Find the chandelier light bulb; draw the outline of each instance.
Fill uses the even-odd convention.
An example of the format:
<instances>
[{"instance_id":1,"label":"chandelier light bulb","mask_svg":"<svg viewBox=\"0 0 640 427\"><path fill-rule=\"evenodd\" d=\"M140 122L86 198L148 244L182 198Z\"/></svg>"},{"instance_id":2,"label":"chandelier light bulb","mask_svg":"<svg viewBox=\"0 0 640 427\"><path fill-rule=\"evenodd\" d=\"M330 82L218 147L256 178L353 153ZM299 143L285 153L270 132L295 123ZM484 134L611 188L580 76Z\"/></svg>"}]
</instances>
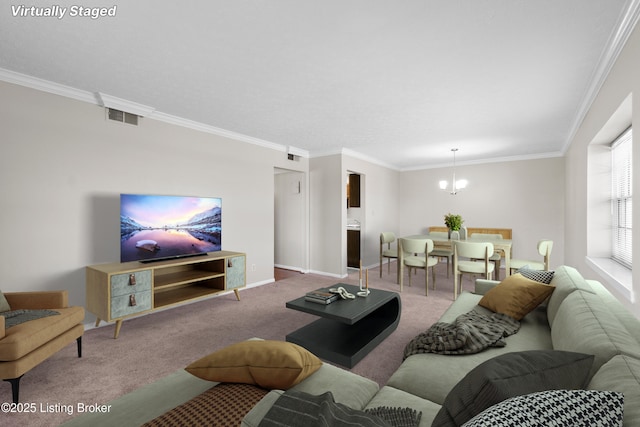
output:
<instances>
[{"instance_id":1,"label":"chandelier light bulb","mask_svg":"<svg viewBox=\"0 0 640 427\"><path fill-rule=\"evenodd\" d=\"M454 158L453 163L453 177L451 183L451 189L449 189L449 185L448 181L444 180L439 181L439 186L441 190L448 191L451 195L455 195L458 191L463 189L467 187L468 181L465 179L456 180L456 175L455 171L456 163L455 155L458 150L457 148L450 149L453 153Z\"/></svg>"}]
</instances>

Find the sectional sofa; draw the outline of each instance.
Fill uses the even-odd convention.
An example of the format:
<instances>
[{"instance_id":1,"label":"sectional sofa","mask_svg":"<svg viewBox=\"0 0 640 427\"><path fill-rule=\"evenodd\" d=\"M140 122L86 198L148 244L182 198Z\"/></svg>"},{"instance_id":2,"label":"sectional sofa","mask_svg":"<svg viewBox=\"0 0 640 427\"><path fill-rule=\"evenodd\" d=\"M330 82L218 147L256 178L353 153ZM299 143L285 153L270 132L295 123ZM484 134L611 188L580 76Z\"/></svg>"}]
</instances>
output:
<instances>
[{"instance_id":1,"label":"sectional sofa","mask_svg":"<svg viewBox=\"0 0 640 427\"><path fill-rule=\"evenodd\" d=\"M316 395L330 391L336 401L356 410L364 410L381 407L412 408L421 412L420 427L457 424L442 423L442 417L461 388L468 392L467 381L485 366L495 364L504 369L502 359L518 357L515 369L525 366L534 376L538 374L537 356L555 362L564 358L578 356L575 362L556 365L553 370L544 372L547 381L553 382L564 376L578 382L568 388L576 388L589 399L605 392L624 400L624 426L640 426L640 322L598 282L584 279L576 269L566 266L557 268L550 284L555 288L549 297L521 319L519 332L505 338L506 346L490 347L479 353L464 355L448 355L429 353L414 354L407 357L382 389L375 382L324 362L317 370L289 389ZM113 401L109 417L77 418L68 425L82 425L90 421L92 425L139 425L186 401L211 387L211 383L182 371ZM462 293L439 320L452 323L461 315L474 309L488 315L492 312L478 304L500 282L477 280L475 293ZM285 390L271 390L258 400L241 421L244 427L257 427ZM568 400L566 395L551 397L544 395L543 403L551 405L549 411L559 411ZM609 404L596 401L589 410L609 408ZM526 386L532 381L523 377L517 387ZM152 400L153 412L141 411Z\"/></svg>"},{"instance_id":2,"label":"sectional sofa","mask_svg":"<svg viewBox=\"0 0 640 427\"><path fill-rule=\"evenodd\" d=\"M317 385L321 377L325 375L336 400L358 409L386 406L393 407L410 407L422 412L420 426L431 426L449 393L471 371L482 363L506 353L539 350L556 350L594 355L586 385L586 389L616 391L624 394L624 426L640 426L640 321L630 313L597 281L585 280L576 269L568 266L557 268L551 283L555 288L549 299L524 317L517 333L506 338L506 346L491 348L479 353L466 355L417 354L409 356L381 389L375 392L375 383L346 372L325 372L321 370L293 388L317 394L328 388ZM452 322L459 316L473 309L489 312L477 304L486 292L500 282L477 280L475 293L462 293L443 315L440 321ZM255 427L280 392L271 391L245 418L243 426ZM347 385L357 383L360 393L354 393Z\"/></svg>"}]
</instances>

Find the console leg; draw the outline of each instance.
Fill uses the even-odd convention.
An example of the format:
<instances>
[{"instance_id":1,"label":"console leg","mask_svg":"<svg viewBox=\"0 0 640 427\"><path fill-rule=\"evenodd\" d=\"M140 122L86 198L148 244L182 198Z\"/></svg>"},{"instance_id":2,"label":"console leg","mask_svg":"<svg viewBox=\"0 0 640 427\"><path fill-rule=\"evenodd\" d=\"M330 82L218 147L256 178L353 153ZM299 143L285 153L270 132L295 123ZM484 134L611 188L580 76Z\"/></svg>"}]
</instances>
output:
<instances>
[{"instance_id":1,"label":"console leg","mask_svg":"<svg viewBox=\"0 0 640 427\"><path fill-rule=\"evenodd\" d=\"M114 335L114 339L117 339L119 335L122 324L122 319L116 321L115 331Z\"/></svg>"},{"instance_id":2,"label":"console leg","mask_svg":"<svg viewBox=\"0 0 640 427\"><path fill-rule=\"evenodd\" d=\"M19 384L22 377L22 374L21 376L16 378L11 379L7 379L3 380L6 381L10 383L12 387L12 395L13 403L18 403L19 399Z\"/></svg>"},{"instance_id":3,"label":"console leg","mask_svg":"<svg viewBox=\"0 0 640 427\"><path fill-rule=\"evenodd\" d=\"M95 327L98 327L101 321L101 319L99 318L97 318L95 323Z\"/></svg>"},{"instance_id":4,"label":"console leg","mask_svg":"<svg viewBox=\"0 0 640 427\"><path fill-rule=\"evenodd\" d=\"M240 297L238 289L234 289L234 292L238 301L240 301Z\"/></svg>"}]
</instances>

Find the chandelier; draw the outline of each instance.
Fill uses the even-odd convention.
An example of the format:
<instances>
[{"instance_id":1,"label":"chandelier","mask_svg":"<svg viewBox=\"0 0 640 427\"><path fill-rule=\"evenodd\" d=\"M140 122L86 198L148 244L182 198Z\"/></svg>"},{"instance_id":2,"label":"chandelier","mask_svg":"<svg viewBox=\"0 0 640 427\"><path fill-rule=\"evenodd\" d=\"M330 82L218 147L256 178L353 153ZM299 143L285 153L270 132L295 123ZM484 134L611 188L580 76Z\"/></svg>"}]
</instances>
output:
<instances>
[{"instance_id":1,"label":"chandelier","mask_svg":"<svg viewBox=\"0 0 640 427\"><path fill-rule=\"evenodd\" d=\"M456 195L458 191L463 189L468 185L468 181L464 179L456 180L455 165L456 165L455 158L456 152L459 150L456 148L450 149L453 153L453 177L451 183L451 187L450 189L448 181L444 180L439 181L439 185L441 190L448 191L452 195Z\"/></svg>"}]
</instances>

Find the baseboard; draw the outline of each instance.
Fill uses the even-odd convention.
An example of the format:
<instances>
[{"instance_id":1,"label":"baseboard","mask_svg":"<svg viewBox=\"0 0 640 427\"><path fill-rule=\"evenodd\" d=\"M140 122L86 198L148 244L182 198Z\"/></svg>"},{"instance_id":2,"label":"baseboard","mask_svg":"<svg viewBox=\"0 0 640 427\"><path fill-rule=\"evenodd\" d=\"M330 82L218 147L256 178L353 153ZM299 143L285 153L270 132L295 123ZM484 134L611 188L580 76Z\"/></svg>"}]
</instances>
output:
<instances>
[{"instance_id":1,"label":"baseboard","mask_svg":"<svg viewBox=\"0 0 640 427\"><path fill-rule=\"evenodd\" d=\"M309 270L306 270L299 267L290 266L278 264L274 264L274 268L279 268L287 270L299 272L305 274L309 272Z\"/></svg>"}]
</instances>

